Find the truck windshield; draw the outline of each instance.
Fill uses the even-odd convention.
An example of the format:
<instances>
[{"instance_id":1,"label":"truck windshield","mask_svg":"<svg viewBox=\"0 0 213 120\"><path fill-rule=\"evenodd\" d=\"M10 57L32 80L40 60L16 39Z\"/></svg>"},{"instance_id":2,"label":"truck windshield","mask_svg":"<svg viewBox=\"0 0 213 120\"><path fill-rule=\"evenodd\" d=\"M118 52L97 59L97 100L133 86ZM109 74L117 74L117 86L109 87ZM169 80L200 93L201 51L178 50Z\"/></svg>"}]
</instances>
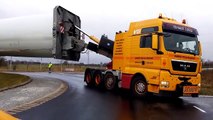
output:
<instances>
[{"instance_id":1,"label":"truck windshield","mask_svg":"<svg viewBox=\"0 0 213 120\"><path fill-rule=\"evenodd\" d=\"M163 32L165 33L164 35L164 39L165 49L168 51L178 52L191 54L198 55L199 53L198 44L198 40L196 36L197 35L192 35L184 34L169 32Z\"/></svg>"}]
</instances>

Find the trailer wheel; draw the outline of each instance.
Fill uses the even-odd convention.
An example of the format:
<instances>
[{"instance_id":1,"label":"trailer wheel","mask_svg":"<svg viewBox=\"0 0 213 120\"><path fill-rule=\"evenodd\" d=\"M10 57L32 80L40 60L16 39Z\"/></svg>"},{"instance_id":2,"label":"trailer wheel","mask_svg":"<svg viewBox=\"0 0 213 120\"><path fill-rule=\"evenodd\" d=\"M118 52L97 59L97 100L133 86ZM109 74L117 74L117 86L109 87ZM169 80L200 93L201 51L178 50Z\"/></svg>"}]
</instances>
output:
<instances>
[{"instance_id":1,"label":"trailer wheel","mask_svg":"<svg viewBox=\"0 0 213 120\"><path fill-rule=\"evenodd\" d=\"M147 84L144 78L140 76L136 76L138 77L133 78L132 82L131 87L132 94L136 97L142 97L146 96L148 92L147 91Z\"/></svg>"},{"instance_id":2,"label":"trailer wheel","mask_svg":"<svg viewBox=\"0 0 213 120\"><path fill-rule=\"evenodd\" d=\"M112 91L114 88L115 90L116 84L116 77L112 74L114 73L109 72L105 74L104 81L104 85L107 90Z\"/></svg>"},{"instance_id":3,"label":"trailer wheel","mask_svg":"<svg viewBox=\"0 0 213 120\"><path fill-rule=\"evenodd\" d=\"M95 86L100 87L102 82L102 75L100 70L97 70L94 75Z\"/></svg>"},{"instance_id":4,"label":"trailer wheel","mask_svg":"<svg viewBox=\"0 0 213 120\"><path fill-rule=\"evenodd\" d=\"M93 79L92 78L92 74L90 69L86 69L84 79L85 83L86 81L87 86L89 86L90 87L94 85Z\"/></svg>"}]
</instances>

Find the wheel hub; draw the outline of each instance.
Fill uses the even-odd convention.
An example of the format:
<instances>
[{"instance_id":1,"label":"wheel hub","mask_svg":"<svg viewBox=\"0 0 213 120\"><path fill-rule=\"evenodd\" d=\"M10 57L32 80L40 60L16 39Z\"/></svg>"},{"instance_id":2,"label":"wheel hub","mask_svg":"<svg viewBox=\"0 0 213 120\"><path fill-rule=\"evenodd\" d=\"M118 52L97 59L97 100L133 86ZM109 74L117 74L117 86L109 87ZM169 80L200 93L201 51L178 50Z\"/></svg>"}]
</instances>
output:
<instances>
[{"instance_id":1,"label":"wheel hub","mask_svg":"<svg viewBox=\"0 0 213 120\"><path fill-rule=\"evenodd\" d=\"M113 79L112 78L108 78L107 85L109 87L111 87L113 83Z\"/></svg>"},{"instance_id":2,"label":"wheel hub","mask_svg":"<svg viewBox=\"0 0 213 120\"><path fill-rule=\"evenodd\" d=\"M95 78L96 84L100 84L101 81L100 78L101 80L100 76L96 76L96 80Z\"/></svg>"},{"instance_id":3,"label":"wheel hub","mask_svg":"<svg viewBox=\"0 0 213 120\"><path fill-rule=\"evenodd\" d=\"M136 91L141 94L142 93L145 91L145 85L144 84L140 82L141 83L137 83L136 86Z\"/></svg>"},{"instance_id":4,"label":"wheel hub","mask_svg":"<svg viewBox=\"0 0 213 120\"><path fill-rule=\"evenodd\" d=\"M89 75L86 76L86 81L89 82L91 81L91 79Z\"/></svg>"}]
</instances>

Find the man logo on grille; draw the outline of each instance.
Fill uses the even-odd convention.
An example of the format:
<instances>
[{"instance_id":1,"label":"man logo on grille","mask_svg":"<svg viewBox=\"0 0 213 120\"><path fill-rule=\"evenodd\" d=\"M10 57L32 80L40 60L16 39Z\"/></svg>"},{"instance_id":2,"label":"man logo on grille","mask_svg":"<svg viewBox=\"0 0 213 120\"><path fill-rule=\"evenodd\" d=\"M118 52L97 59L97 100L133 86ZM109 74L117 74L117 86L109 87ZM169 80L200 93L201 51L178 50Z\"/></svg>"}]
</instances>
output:
<instances>
[{"instance_id":1,"label":"man logo on grille","mask_svg":"<svg viewBox=\"0 0 213 120\"><path fill-rule=\"evenodd\" d=\"M183 68L184 72L185 71L189 68L190 68L190 65L182 64L180 64L180 67Z\"/></svg>"}]
</instances>

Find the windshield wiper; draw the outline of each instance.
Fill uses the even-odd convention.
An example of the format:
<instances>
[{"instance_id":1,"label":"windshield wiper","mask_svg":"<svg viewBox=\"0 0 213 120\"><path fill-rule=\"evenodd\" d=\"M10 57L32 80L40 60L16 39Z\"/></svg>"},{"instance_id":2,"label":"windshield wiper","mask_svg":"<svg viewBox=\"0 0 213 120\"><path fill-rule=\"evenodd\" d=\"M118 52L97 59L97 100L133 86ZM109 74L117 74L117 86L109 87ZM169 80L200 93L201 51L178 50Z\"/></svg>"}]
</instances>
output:
<instances>
[{"instance_id":1,"label":"windshield wiper","mask_svg":"<svg viewBox=\"0 0 213 120\"><path fill-rule=\"evenodd\" d=\"M193 54L195 57L196 53L188 51L184 51L174 50L168 50L174 52L174 53L178 53L176 52L180 53Z\"/></svg>"}]
</instances>

